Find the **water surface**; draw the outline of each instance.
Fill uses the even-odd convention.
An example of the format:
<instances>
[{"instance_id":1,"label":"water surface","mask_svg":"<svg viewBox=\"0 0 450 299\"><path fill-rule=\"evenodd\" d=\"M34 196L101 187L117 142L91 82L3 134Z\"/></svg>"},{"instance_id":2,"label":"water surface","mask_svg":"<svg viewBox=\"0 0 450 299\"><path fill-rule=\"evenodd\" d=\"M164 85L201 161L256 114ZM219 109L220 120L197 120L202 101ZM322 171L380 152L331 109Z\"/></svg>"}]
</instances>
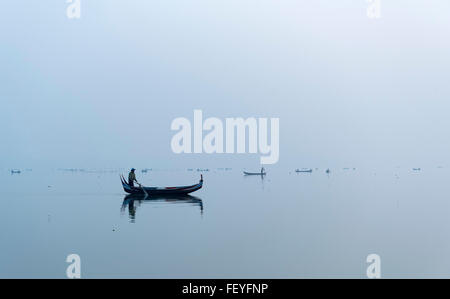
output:
<instances>
[{"instance_id":1,"label":"water surface","mask_svg":"<svg viewBox=\"0 0 450 299\"><path fill-rule=\"evenodd\" d=\"M127 171L90 171L34 170L12 175L8 170L2 170L0 233L1 252L0 259L0 277L35 278L64 278L67 265L66 256L73 253L81 256L82 278L302 278L311 277L326 278L365 277L367 255L374 253L381 255L382 277L449 277L450 259L447 254L450 248L450 212L448 174L445 168L429 167L414 172L412 168L350 169L332 169L328 176L324 168L300 174L288 169L269 169L266 178L243 176L241 170L234 169L229 171L214 169L204 173L204 188L194 193L189 199L161 198L154 200L128 200L120 185L119 174ZM147 185L167 186L193 184L199 181L200 172L180 170L152 170L145 174L138 172L138 179Z\"/></svg>"}]
</instances>

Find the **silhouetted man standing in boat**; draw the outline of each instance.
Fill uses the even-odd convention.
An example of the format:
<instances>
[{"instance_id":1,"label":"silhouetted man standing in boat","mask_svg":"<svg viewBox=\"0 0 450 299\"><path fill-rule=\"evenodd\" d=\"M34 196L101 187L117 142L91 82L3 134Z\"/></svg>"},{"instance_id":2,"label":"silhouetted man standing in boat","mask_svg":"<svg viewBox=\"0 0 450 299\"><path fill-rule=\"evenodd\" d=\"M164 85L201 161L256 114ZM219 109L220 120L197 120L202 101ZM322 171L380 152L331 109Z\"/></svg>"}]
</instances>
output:
<instances>
[{"instance_id":1,"label":"silhouetted man standing in boat","mask_svg":"<svg viewBox=\"0 0 450 299\"><path fill-rule=\"evenodd\" d=\"M138 183L139 184L136 179L135 170L136 169L132 168L128 176L128 184L132 187L134 186L134 182Z\"/></svg>"}]
</instances>

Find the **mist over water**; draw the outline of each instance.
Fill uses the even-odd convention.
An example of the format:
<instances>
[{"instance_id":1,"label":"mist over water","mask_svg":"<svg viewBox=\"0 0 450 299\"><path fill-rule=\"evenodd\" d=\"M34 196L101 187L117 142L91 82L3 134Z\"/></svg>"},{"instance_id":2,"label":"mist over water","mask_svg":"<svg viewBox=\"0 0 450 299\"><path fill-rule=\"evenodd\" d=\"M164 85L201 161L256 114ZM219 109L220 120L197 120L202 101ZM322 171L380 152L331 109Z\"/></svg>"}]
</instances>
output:
<instances>
[{"instance_id":1,"label":"mist over water","mask_svg":"<svg viewBox=\"0 0 450 299\"><path fill-rule=\"evenodd\" d=\"M450 90L446 79L450 64L448 31L450 2L433 0L421 5L406 0L382 2L382 19L374 20L366 16L366 1L241 1L177 0L144 2L140 1L99 0L82 2L81 19L67 19L65 1L59 4L33 1L25 6L16 1L6 1L0 14L0 34L2 38L0 50L0 100L1 166L6 168L51 167L109 168L113 165L127 168L148 163L159 168L189 167L201 163L230 164L234 167L250 167L258 161L255 156L219 155L197 157L173 154L169 143L173 135L169 125L177 116L193 120L193 109L202 109L205 117L275 117L280 118L280 165L288 167L294 163L341 167L350 164L377 166L426 164L437 165L449 163L450 140L447 133Z\"/></svg>"},{"instance_id":2,"label":"mist over water","mask_svg":"<svg viewBox=\"0 0 450 299\"><path fill-rule=\"evenodd\" d=\"M0 278L65 278L68 254L79 254L82 261L82 277L91 278L235 278L366 277L366 257L374 252L382 258L382 277L448 277L450 262L448 255L450 140L448 71L450 67L449 1L429 0L425 4L406 0L382 1L382 18L374 20L366 17L367 1L285 0L168 0L160 1L82 0L81 19L66 18L67 1L4 1L0 13L0 202L2 206L0 221ZM195 109L202 110L204 118L279 118L279 162L266 166L267 177L243 176L242 171L260 171L260 154L175 154L171 148L171 121L182 116L192 122ZM119 174L126 175L131 167L138 168L138 180L148 186L174 186L196 184L203 173L204 187L187 199L129 200L120 185ZM295 168L313 168L312 173L294 173ZM139 171L145 167L153 169L145 174Z\"/></svg>"}]
</instances>

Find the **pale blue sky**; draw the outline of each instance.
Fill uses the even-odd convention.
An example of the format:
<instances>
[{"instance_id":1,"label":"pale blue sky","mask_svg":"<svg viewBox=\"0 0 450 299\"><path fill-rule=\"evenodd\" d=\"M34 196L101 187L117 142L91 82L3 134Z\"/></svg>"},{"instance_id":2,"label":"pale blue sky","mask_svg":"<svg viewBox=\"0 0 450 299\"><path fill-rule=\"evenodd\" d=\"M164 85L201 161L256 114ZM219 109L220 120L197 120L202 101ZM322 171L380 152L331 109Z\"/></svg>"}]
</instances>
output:
<instances>
[{"instance_id":1,"label":"pale blue sky","mask_svg":"<svg viewBox=\"0 0 450 299\"><path fill-rule=\"evenodd\" d=\"M367 3L363 0L324 1L278 0L173 0L155 1L83 0L80 20L67 20L65 1L18 1L4 0L0 12L0 168L31 167L126 167L130 166L180 167L200 165L232 165L236 167L258 165L259 156L175 155L170 150L170 122L177 117L193 118L193 109L202 109L205 117L279 117L281 133L279 166L309 167L378 165L448 165L450 149L449 127L450 97L448 74L450 67L450 2L444 0L412 1L408 0L382 1L382 19L373 20L366 17Z\"/></svg>"}]
</instances>

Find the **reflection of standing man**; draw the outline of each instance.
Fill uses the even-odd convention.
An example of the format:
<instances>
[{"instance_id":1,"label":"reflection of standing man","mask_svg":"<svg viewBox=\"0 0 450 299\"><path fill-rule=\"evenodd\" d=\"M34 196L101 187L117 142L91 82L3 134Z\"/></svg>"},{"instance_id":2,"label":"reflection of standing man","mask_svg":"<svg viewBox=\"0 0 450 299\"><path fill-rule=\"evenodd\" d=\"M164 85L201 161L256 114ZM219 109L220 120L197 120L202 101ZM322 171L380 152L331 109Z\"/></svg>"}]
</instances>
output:
<instances>
[{"instance_id":1,"label":"reflection of standing man","mask_svg":"<svg viewBox=\"0 0 450 299\"><path fill-rule=\"evenodd\" d=\"M131 222L133 223L135 222L136 210L134 203L134 200L131 200L128 205L129 217Z\"/></svg>"},{"instance_id":2,"label":"reflection of standing man","mask_svg":"<svg viewBox=\"0 0 450 299\"><path fill-rule=\"evenodd\" d=\"M136 169L132 168L128 176L128 184L132 187L134 186L134 182L138 183L136 179L135 170Z\"/></svg>"},{"instance_id":3,"label":"reflection of standing man","mask_svg":"<svg viewBox=\"0 0 450 299\"><path fill-rule=\"evenodd\" d=\"M128 205L128 210L129 214L130 222L134 223L135 222L136 208L134 204L134 200L132 199L127 199L127 197L125 197L124 201L121 208L121 212L123 213L127 207Z\"/></svg>"}]
</instances>

